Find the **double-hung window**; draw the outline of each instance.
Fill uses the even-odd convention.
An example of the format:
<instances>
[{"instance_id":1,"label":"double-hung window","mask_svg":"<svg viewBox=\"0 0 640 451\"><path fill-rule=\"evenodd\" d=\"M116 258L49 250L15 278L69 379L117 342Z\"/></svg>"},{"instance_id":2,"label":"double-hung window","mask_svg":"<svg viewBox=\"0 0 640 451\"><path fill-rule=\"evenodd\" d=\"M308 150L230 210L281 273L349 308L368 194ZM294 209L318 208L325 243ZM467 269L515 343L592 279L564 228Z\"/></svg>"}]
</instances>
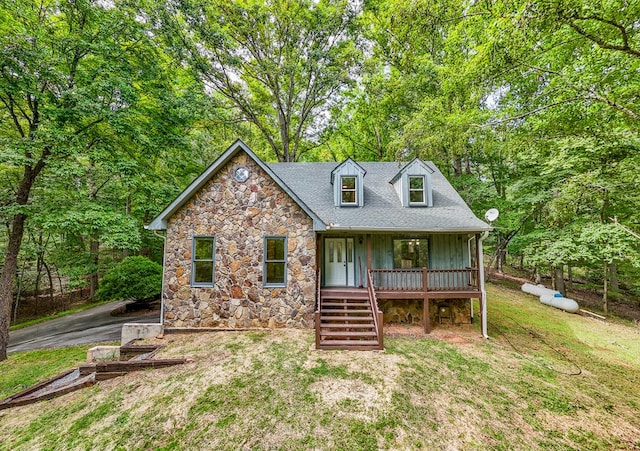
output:
<instances>
[{"instance_id":1,"label":"double-hung window","mask_svg":"<svg viewBox=\"0 0 640 451\"><path fill-rule=\"evenodd\" d=\"M341 205L357 205L357 176L341 176Z\"/></svg>"},{"instance_id":2,"label":"double-hung window","mask_svg":"<svg viewBox=\"0 0 640 451\"><path fill-rule=\"evenodd\" d=\"M265 286L278 287L282 287L286 286L287 258L287 239L283 236L272 236L264 238L264 274L263 283Z\"/></svg>"},{"instance_id":3,"label":"double-hung window","mask_svg":"<svg viewBox=\"0 0 640 451\"><path fill-rule=\"evenodd\" d=\"M409 204L424 205L425 203L425 177L421 175L419 176L408 176L409 186Z\"/></svg>"},{"instance_id":4,"label":"double-hung window","mask_svg":"<svg viewBox=\"0 0 640 451\"><path fill-rule=\"evenodd\" d=\"M215 255L215 237L211 236L198 236L193 238L191 274L191 286L214 286Z\"/></svg>"}]
</instances>

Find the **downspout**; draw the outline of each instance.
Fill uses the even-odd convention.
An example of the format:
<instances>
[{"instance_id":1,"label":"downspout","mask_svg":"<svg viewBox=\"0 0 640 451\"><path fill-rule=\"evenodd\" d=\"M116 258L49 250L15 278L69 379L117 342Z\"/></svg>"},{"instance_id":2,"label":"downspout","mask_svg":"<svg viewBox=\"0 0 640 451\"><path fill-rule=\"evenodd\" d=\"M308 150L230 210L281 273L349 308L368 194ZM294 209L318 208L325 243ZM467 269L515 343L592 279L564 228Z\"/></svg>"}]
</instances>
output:
<instances>
[{"instance_id":1,"label":"downspout","mask_svg":"<svg viewBox=\"0 0 640 451\"><path fill-rule=\"evenodd\" d=\"M161 238L163 241L163 260L162 265L163 269L161 287L161 303L160 320L160 324L164 329L164 317L165 303L164 298L165 278L165 274L164 272L166 268L166 236L160 235L157 230L153 230L154 235Z\"/></svg>"},{"instance_id":2,"label":"downspout","mask_svg":"<svg viewBox=\"0 0 640 451\"><path fill-rule=\"evenodd\" d=\"M468 248L467 250L469 258L469 262L468 265L471 269L472 265L471 248L471 242L475 237L475 235L470 238L469 237L467 244ZM470 298L470 313L471 321L473 324L474 320L474 309L473 298Z\"/></svg>"},{"instance_id":3,"label":"downspout","mask_svg":"<svg viewBox=\"0 0 640 451\"><path fill-rule=\"evenodd\" d=\"M481 293L481 329L483 338L488 339L489 337L487 331L487 319L486 296L485 282L484 271L484 263L482 241L488 237L490 231L485 231L481 236L478 241L478 254L479 260L478 264L480 285Z\"/></svg>"}]
</instances>

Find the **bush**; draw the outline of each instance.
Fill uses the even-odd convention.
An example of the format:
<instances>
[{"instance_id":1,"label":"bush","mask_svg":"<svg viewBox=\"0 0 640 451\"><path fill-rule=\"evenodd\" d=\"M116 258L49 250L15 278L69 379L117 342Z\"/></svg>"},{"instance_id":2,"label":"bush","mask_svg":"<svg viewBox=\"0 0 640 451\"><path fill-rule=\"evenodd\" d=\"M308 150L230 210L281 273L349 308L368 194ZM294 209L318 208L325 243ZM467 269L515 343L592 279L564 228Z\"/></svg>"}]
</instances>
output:
<instances>
[{"instance_id":1,"label":"bush","mask_svg":"<svg viewBox=\"0 0 640 451\"><path fill-rule=\"evenodd\" d=\"M101 279L99 288L97 292L97 299L101 301L115 299L125 299L134 298L137 300L142 300L154 298L160 295L162 282L162 266L142 256L132 256L125 259L106 273L104 277Z\"/></svg>"}]
</instances>

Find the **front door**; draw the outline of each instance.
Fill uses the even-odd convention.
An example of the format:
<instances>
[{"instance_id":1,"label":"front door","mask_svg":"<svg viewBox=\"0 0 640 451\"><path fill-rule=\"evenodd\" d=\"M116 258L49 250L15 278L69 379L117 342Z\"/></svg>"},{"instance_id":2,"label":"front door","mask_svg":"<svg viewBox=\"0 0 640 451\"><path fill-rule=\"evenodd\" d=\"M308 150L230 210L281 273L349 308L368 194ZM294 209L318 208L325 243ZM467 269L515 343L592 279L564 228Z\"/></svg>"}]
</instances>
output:
<instances>
[{"instance_id":1,"label":"front door","mask_svg":"<svg viewBox=\"0 0 640 451\"><path fill-rule=\"evenodd\" d=\"M352 238L325 238L324 243L324 260L325 282L325 286L355 286L354 242Z\"/></svg>"}]
</instances>

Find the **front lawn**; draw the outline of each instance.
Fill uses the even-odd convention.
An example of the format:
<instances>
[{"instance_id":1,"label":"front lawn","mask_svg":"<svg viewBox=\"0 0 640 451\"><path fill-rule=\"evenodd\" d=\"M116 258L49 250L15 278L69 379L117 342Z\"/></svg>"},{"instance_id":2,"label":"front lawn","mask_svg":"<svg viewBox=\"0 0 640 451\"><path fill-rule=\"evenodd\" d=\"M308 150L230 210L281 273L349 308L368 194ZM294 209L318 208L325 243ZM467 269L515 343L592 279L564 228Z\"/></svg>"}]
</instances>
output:
<instances>
[{"instance_id":1,"label":"front lawn","mask_svg":"<svg viewBox=\"0 0 640 451\"><path fill-rule=\"evenodd\" d=\"M386 352L315 351L313 331L285 330L167 335L161 342L167 346L157 357L190 356L194 362L176 367L135 373L47 402L0 412L1 449L338 449L632 449L640 447L640 328L632 323L607 323L563 312L541 305L536 298L506 288L489 286L489 340L480 339L478 325L434 330L432 337L385 337Z\"/></svg>"}]
</instances>

